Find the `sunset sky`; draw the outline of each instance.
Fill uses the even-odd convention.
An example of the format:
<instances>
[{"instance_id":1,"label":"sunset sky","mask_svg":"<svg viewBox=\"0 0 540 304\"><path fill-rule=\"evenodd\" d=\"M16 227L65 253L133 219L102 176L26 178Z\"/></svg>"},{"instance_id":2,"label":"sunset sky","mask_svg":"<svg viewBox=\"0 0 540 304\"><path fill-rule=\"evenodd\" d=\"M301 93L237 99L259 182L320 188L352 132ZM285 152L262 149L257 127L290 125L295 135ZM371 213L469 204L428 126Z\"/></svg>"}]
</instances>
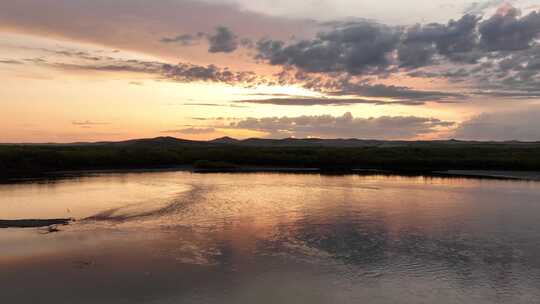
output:
<instances>
[{"instance_id":1,"label":"sunset sky","mask_svg":"<svg viewBox=\"0 0 540 304\"><path fill-rule=\"evenodd\" d=\"M0 142L63 142L117 140L146 137L169 136L190 139L210 139L225 136L238 138L259 137L279 138L294 137L402 139L540 140L540 6L538 0L407 0L197 0L18 0L0 2Z\"/></svg>"}]
</instances>

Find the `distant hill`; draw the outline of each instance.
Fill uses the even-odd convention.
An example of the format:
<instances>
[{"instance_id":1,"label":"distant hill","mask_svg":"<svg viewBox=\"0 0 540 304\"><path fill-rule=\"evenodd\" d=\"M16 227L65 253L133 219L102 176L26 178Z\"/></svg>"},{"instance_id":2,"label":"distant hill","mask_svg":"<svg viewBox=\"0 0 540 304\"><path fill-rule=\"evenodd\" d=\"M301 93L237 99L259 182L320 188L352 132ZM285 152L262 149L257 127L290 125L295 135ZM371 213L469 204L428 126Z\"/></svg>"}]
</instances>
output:
<instances>
[{"instance_id":1,"label":"distant hill","mask_svg":"<svg viewBox=\"0 0 540 304\"><path fill-rule=\"evenodd\" d=\"M122 146L155 147L197 146L205 146L228 145L260 147L356 147L408 147L445 146L506 146L540 146L540 142L531 142L509 141L502 142L488 141L479 141L445 140L421 141L388 140L360 139L351 138L346 139L294 138L275 139L255 138L250 138L241 140L233 138L227 136L206 141L189 140L167 136L163 137L136 139L114 142L83 142L60 144L56 143L32 144L20 144L23 145L45 145L52 146L56 145L67 146L104 145ZM4 145L14 145L12 144L1 144Z\"/></svg>"},{"instance_id":2,"label":"distant hill","mask_svg":"<svg viewBox=\"0 0 540 304\"><path fill-rule=\"evenodd\" d=\"M226 136L224 137L223 137L208 141L208 143L223 144L237 144L242 142L238 140L227 136Z\"/></svg>"},{"instance_id":3,"label":"distant hill","mask_svg":"<svg viewBox=\"0 0 540 304\"><path fill-rule=\"evenodd\" d=\"M123 146L131 146L135 145L138 146L165 146L188 145L198 145L203 144L206 142L188 140L171 137L155 137L157 138L136 139L124 141L103 143L101 144L109 144Z\"/></svg>"}]
</instances>

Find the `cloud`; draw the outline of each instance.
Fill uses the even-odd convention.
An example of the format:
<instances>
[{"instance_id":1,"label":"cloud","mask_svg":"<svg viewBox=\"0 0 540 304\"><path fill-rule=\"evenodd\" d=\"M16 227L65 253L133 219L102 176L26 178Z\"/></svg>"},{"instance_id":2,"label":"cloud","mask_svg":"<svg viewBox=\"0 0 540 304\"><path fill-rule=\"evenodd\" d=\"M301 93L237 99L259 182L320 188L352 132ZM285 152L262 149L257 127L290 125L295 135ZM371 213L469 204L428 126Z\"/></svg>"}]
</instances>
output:
<instances>
[{"instance_id":1,"label":"cloud","mask_svg":"<svg viewBox=\"0 0 540 304\"><path fill-rule=\"evenodd\" d=\"M483 68L468 71L469 76L476 80L476 87L481 90L487 95L511 98L537 98L540 93L540 45L535 45L530 48L518 51L508 52L500 52L503 54L494 62L485 63Z\"/></svg>"},{"instance_id":2,"label":"cloud","mask_svg":"<svg viewBox=\"0 0 540 304\"><path fill-rule=\"evenodd\" d=\"M304 40L287 45L282 41L271 40L267 39L258 41L257 46L257 59L264 60L273 65L292 66L298 68L303 71L324 73L335 72L345 72L356 75L367 71L384 69L390 65L389 55L398 45L400 33L397 29L368 21L354 23L346 27L339 27L329 32L321 32L313 40Z\"/></svg>"},{"instance_id":3,"label":"cloud","mask_svg":"<svg viewBox=\"0 0 540 304\"><path fill-rule=\"evenodd\" d=\"M107 55L93 54L85 51L67 50L62 50L40 49L41 51L66 57L68 60L55 56L52 58L40 58L28 59L28 61L38 65L46 66L58 69L67 70L95 71L112 72L125 72L140 73L157 74L162 73L165 63L157 61L153 61L134 59L125 59L118 57L112 57Z\"/></svg>"},{"instance_id":4,"label":"cloud","mask_svg":"<svg viewBox=\"0 0 540 304\"><path fill-rule=\"evenodd\" d=\"M172 38L166 37L159 40L164 43L176 43L182 46L190 46L198 44L202 39L206 38L209 44L208 53L230 53L235 51L240 46L248 48L253 48L253 41L249 38L245 38L239 39L227 26L219 26L215 28L215 33L211 33L199 32L195 34L182 34Z\"/></svg>"},{"instance_id":5,"label":"cloud","mask_svg":"<svg viewBox=\"0 0 540 304\"><path fill-rule=\"evenodd\" d=\"M24 63L22 62L17 60L9 59L4 60L0 59L0 64L8 64L19 65Z\"/></svg>"},{"instance_id":6,"label":"cloud","mask_svg":"<svg viewBox=\"0 0 540 304\"><path fill-rule=\"evenodd\" d=\"M267 0L202 0L208 2L221 2L234 3L243 8L250 11L257 11L266 14L279 15L300 18L309 18L322 21L329 21L360 16L397 24L416 22L423 20L445 20L448 16L452 16L460 13L466 5L475 0L434 0L436 1L414 0L401 1L391 0L318 0L313 1L297 0L277 1ZM526 1L533 2L536 0L516 0L519 1ZM486 0L476 0L483 3Z\"/></svg>"},{"instance_id":7,"label":"cloud","mask_svg":"<svg viewBox=\"0 0 540 304\"><path fill-rule=\"evenodd\" d=\"M274 76L278 76L277 83L280 85L300 85L306 89L319 92L329 97L342 97L359 99L358 101L376 98L375 103L379 103L381 99L392 99L390 101L401 104L418 105L427 102L434 102L445 103L465 101L468 97L468 94L442 91L418 90L409 87L390 85L371 83L369 81L355 80L351 77L341 75L336 77L321 77L321 76L303 72L291 73L287 69ZM421 72L416 77L422 77ZM435 74L434 78L441 75ZM283 96L271 96L274 97L285 97Z\"/></svg>"},{"instance_id":8,"label":"cloud","mask_svg":"<svg viewBox=\"0 0 540 304\"><path fill-rule=\"evenodd\" d=\"M484 13L487 10L495 7L499 7L501 5L507 2L509 0L489 0L487 1L470 3L464 10L465 15L466 14L472 14L476 15Z\"/></svg>"},{"instance_id":9,"label":"cloud","mask_svg":"<svg viewBox=\"0 0 540 304\"><path fill-rule=\"evenodd\" d=\"M160 41L164 43L176 43L181 45L182 46L190 46L198 44L198 43L202 38L206 36L206 34L202 32L193 35L191 34L182 34L175 37L170 38L166 37L161 39Z\"/></svg>"},{"instance_id":10,"label":"cloud","mask_svg":"<svg viewBox=\"0 0 540 304\"><path fill-rule=\"evenodd\" d=\"M54 55L62 55L75 60L53 61L49 58L49 65L58 69L139 73L149 74L156 78L181 82L216 82L253 87L260 85L295 85L319 92L333 99L343 98L363 100L390 98L392 102L417 105L426 102L456 102L466 98L467 93L461 94L415 90L411 88L385 88L386 92L373 94L374 88L366 87L366 79L374 79L369 86L376 86L377 79L405 73L413 77L438 78L477 92L502 91L516 92L516 97L524 98L531 89L540 84L538 77L540 62L537 37L540 31L539 12L533 12L525 16L519 16L514 8L485 19L468 14L450 22L408 26L394 26L363 20L328 23L324 25L302 21L284 22L289 31L285 31L276 19L242 11L230 5L169 1L148 7L137 1L118 0L114 6L105 1L96 1L88 5L93 9L86 13L76 10L82 0L74 0L67 5L58 0L50 0L51 9L34 0L22 0L0 4L0 26L17 29L23 28L33 33L51 32L58 36L74 37L79 41L96 41L100 44L123 47L126 43L115 44L129 36L129 48L155 53L178 51L163 44L193 45L204 39L209 39L208 51L218 53L233 52L241 47L254 48L249 51L261 62L281 67L284 72L273 76L259 75L250 71L235 71L215 65L202 65L189 62L218 62L227 56L208 56L207 52L189 48L182 52L183 62L178 64L140 60L125 60L94 53L60 49L52 51ZM61 18L31 18L22 12L32 15L35 10L46 9L54 16L57 5L87 26L82 28ZM234 61L229 63L265 73L268 69L250 66L254 63ZM116 18L122 8L130 5L133 16L125 20ZM205 21L187 22L186 16L206 16ZM311 38L285 39L292 33ZM108 16L112 23L95 23L99 14L99 21ZM316 30L315 24L326 30L316 34L310 32ZM171 29L181 29L185 34L171 34ZM218 16L216 12L221 10L227 16ZM254 41L261 36L271 38ZM90 37L96 33L101 33L100 37ZM267 102L285 102L282 100L270 100ZM291 77L281 77L289 73ZM323 103L329 100L318 100Z\"/></svg>"},{"instance_id":11,"label":"cloud","mask_svg":"<svg viewBox=\"0 0 540 304\"><path fill-rule=\"evenodd\" d=\"M403 43L399 46L397 51L398 57L400 61L400 67L407 68L416 68L425 66L433 63L433 58L436 53L435 46L430 42L424 42L420 41L418 42L409 42Z\"/></svg>"},{"instance_id":12,"label":"cloud","mask_svg":"<svg viewBox=\"0 0 540 304\"><path fill-rule=\"evenodd\" d=\"M176 130L169 130L161 131L161 133L175 134L179 133L180 134L194 135L207 134L213 133L216 131L215 129L210 127L208 128L189 127L191 128L178 129Z\"/></svg>"},{"instance_id":13,"label":"cloud","mask_svg":"<svg viewBox=\"0 0 540 304\"><path fill-rule=\"evenodd\" d=\"M74 58L85 60L94 61L98 61L103 59L104 58L112 59L112 57L107 57L100 55L95 55L89 52L90 51L85 51L69 49L63 49L65 48L57 49L38 48L35 50L37 50L55 55L59 55Z\"/></svg>"},{"instance_id":14,"label":"cloud","mask_svg":"<svg viewBox=\"0 0 540 304\"><path fill-rule=\"evenodd\" d=\"M229 28L222 26L216 28L216 33L208 36L209 47L208 51L211 53L230 53L234 51L238 48L239 43L238 38Z\"/></svg>"},{"instance_id":15,"label":"cloud","mask_svg":"<svg viewBox=\"0 0 540 304\"><path fill-rule=\"evenodd\" d=\"M431 63L432 56L435 54L435 49L440 54L454 60L458 60L463 57L458 55L470 52L475 48L478 38L476 32L477 24L480 18L472 15L465 15L457 21L451 20L445 25L437 23L433 23L425 25L417 25L409 28L399 49L399 58L404 66L412 66L417 67Z\"/></svg>"},{"instance_id":16,"label":"cloud","mask_svg":"<svg viewBox=\"0 0 540 304\"><path fill-rule=\"evenodd\" d=\"M253 49L255 46L255 44L253 40L249 38L242 38L240 41L240 45L245 48L248 49Z\"/></svg>"},{"instance_id":17,"label":"cloud","mask_svg":"<svg viewBox=\"0 0 540 304\"><path fill-rule=\"evenodd\" d=\"M318 116L278 117L252 118L247 118L230 124L230 128L244 129L257 131L267 133L268 137L277 138L290 137L292 136L301 138L310 137L333 138L367 138L390 139L412 139L424 135L436 132L440 129L447 129L455 124L452 122L444 121L434 118L427 118L411 116L383 116L375 118L355 118L349 111L341 116L322 115Z\"/></svg>"},{"instance_id":18,"label":"cloud","mask_svg":"<svg viewBox=\"0 0 540 304\"><path fill-rule=\"evenodd\" d=\"M299 35L311 30L314 22L269 16L244 10L235 5L220 3L212 3L196 0L177 0L154 1L149 5L148 1L136 0L97 0L93 1L83 0L71 0L67 2L63 0L19 0L15 1L0 1L0 27L18 32L40 36L49 36L82 42L87 42L125 50L131 50L166 58L178 58L178 48L164 47L161 37L176 38L175 31L179 30L184 33L212 32L216 25L224 25L236 31L241 37L260 37L267 34L284 40L292 32ZM191 52L187 51L182 54L183 61L204 62L208 56L203 52Z\"/></svg>"},{"instance_id":19,"label":"cloud","mask_svg":"<svg viewBox=\"0 0 540 304\"><path fill-rule=\"evenodd\" d=\"M518 91L479 91L472 93L479 96L485 96L501 98L520 99L540 99L540 90L537 90L533 91L522 92Z\"/></svg>"},{"instance_id":20,"label":"cloud","mask_svg":"<svg viewBox=\"0 0 540 304\"><path fill-rule=\"evenodd\" d=\"M111 123L105 122L100 122L85 120L87 121L74 121L73 120L72 125L81 127L82 128L91 128L95 126L99 126L108 125Z\"/></svg>"},{"instance_id":21,"label":"cloud","mask_svg":"<svg viewBox=\"0 0 540 304\"><path fill-rule=\"evenodd\" d=\"M134 60L132 61L119 61L104 63L93 64L75 63L55 62L51 62L44 65L58 69L70 71L69 70L108 72L118 72L137 73L158 74L162 72L163 64L149 62L139 61Z\"/></svg>"},{"instance_id":22,"label":"cloud","mask_svg":"<svg viewBox=\"0 0 540 304\"><path fill-rule=\"evenodd\" d=\"M320 92L324 97L307 99L296 96L271 96L288 98L248 99L242 102L290 105L319 105L362 104L389 105L393 104L410 105L422 105L427 102L448 103L461 102L468 99L470 95L491 96L520 99L526 98L533 99L538 97L538 86L540 82L540 46L535 46L525 50L510 53L494 62L484 62L462 68L438 72L428 72L421 70L409 72L411 77L445 78L453 82L476 81L475 86L468 92L459 93L444 91L418 90L401 86L377 84L344 75L329 77L292 70L285 70L269 79L250 71L231 71L228 67L223 68L213 65L203 66L186 63L168 64L163 62L133 59L124 59L98 51L93 52L63 49L55 50L42 49L45 53L55 54L52 58L38 58L27 62L69 71L83 71L133 73L143 73L155 78L185 83L198 82L212 82L251 87L262 85L299 85L309 90ZM58 56L65 56L65 60Z\"/></svg>"},{"instance_id":23,"label":"cloud","mask_svg":"<svg viewBox=\"0 0 540 304\"><path fill-rule=\"evenodd\" d=\"M245 71L237 72L230 71L228 68L221 68L214 65L203 66L186 63L180 63L175 65L157 62L134 60L126 60L128 61L117 60L117 61L95 64L50 63L50 66L61 69L68 70L79 70L109 72L119 72L142 73L151 74L164 79L185 83L198 82L207 82L224 83L232 85L252 85L265 81L252 72Z\"/></svg>"},{"instance_id":24,"label":"cloud","mask_svg":"<svg viewBox=\"0 0 540 304\"><path fill-rule=\"evenodd\" d=\"M422 101L386 101L370 99L356 98L323 98L301 97L290 96L292 97L259 99L252 99L238 100L234 102L241 103L270 104L274 105L297 106L309 106L320 105L341 106L357 104L387 105L422 105L426 103Z\"/></svg>"},{"instance_id":25,"label":"cloud","mask_svg":"<svg viewBox=\"0 0 540 304\"><path fill-rule=\"evenodd\" d=\"M516 98L524 98L540 84L540 56L538 39L540 34L540 13L536 11L520 18L517 10L510 6L487 19L475 15L467 14L456 20L450 20L447 24L435 23L405 27L388 26L368 21L334 22L325 25L333 28L329 31L320 33L314 38L287 43L280 40L265 39L258 41L256 59L282 67L283 71L277 74L279 84L300 84L305 88L334 96L387 97L414 102L422 101L451 102L465 99L467 94L456 94L445 92L425 92L404 88L365 87L362 79L371 76L384 77L406 71L410 77L441 78L455 84L460 83L469 87L477 85L477 89L516 92ZM383 91L373 95L373 91Z\"/></svg>"},{"instance_id":26,"label":"cloud","mask_svg":"<svg viewBox=\"0 0 540 304\"><path fill-rule=\"evenodd\" d=\"M127 59L115 58L108 56L90 55L80 52L53 52L77 59L77 62L53 61L41 59L37 60L33 60L34 64L70 71L124 72L129 73L142 73L153 75L158 78L186 83L195 82L211 82L250 86L268 82L263 78L250 71L231 71L228 67L223 68L213 65L204 66L187 63L170 64L162 62L133 59Z\"/></svg>"},{"instance_id":27,"label":"cloud","mask_svg":"<svg viewBox=\"0 0 540 304\"><path fill-rule=\"evenodd\" d=\"M461 101L467 98L465 94L447 92L417 90L406 87L392 85L355 83L345 82L336 90L328 92L329 95L339 96L348 95L384 98L392 98L405 104L410 103L414 104L421 101L444 102L450 102Z\"/></svg>"},{"instance_id":28,"label":"cloud","mask_svg":"<svg viewBox=\"0 0 540 304\"><path fill-rule=\"evenodd\" d=\"M308 74L297 74L292 76L286 73L277 81L281 85L292 84L290 85L302 84L304 88L324 93L329 98L309 98L294 96L272 96L276 97L288 97L287 99L275 98L263 100L259 99L240 100L236 102L293 105L328 105L365 104L388 105L394 104L411 105L421 105L427 102L436 102L445 103L465 100L467 96L463 94L449 92L417 90L406 87L380 84L371 84L363 82L354 82L347 78L341 78L329 79L317 77L312 77ZM221 68L214 65L203 66L186 63L170 64L154 61L112 58L108 56L96 59L88 60L85 54L81 63L48 62L42 63L56 68L68 70L85 70L90 71L113 72L145 73L161 78L184 83L199 82L211 82L224 83L232 85L242 85L247 87L261 85L275 85L275 83L250 71L242 71L238 72L232 71L227 68ZM187 105L224 106L217 104L192 104ZM379 99L390 99L384 101Z\"/></svg>"},{"instance_id":29,"label":"cloud","mask_svg":"<svg viewBox=\"0 0 540 304\"><path fill-rule=\"evenodd\" d=\"M434 56L439 54L455 61L475 62L481 56L474 52L478 40L477 25L480 18L472 15L465 15L458 20L451 20L446 24L432 23L425 25L415 25L405 30L401 27L389 26L367 21L350 22L342 24L338 23L334 29L328 32L321 32L313 40L302 40L288 45L284 42L270 39L260 40L257 44L258 53L255 57L271 64L297 68L302 71L313 73L331 73L340 72L352 75L364 74L372 72L386 73L391 66L397 66L416 68L431 64ZM392 54L397 51L398 56L396 61Z\"/></svg>"},{"instance_id":30,"label":"cloud","mask_svg":"<svg viewBox=\"0 0 540 304\"><path fill-rule=\"evenodd\" d=\"M540 107L537 106L524 110L508 112L486 113L477 116L459 125L455 132L455 138L469 140L490 140L507 141L511 140L530 141L540 141L540 111Z\"/></svg>"},{"instance_id":31,"label":"cloud","mask_svg":"<svg viewBox=\"0 0 540 304\"><path fill-rule=\"evenodd\" d=\"M232 104L226 104L208 103L185 103L182 105L191 106L196 106L215 107L225 107L242 108L247 108L247 106L244 106Z\"/></svg>"},{"instance_id":32,"label":"cloud","mask_svg":"<svg viewBox=\"0 0 540 304\"><path fill-rule=\"evenodd\" d=\"M348 77L334 77L334 78L315 76L311 74L298 72L293 75L287 71L274 75L274 79L260 76L250 71L231 71L228 67L223 68L213 65L204 66L186 63L168 64L163 62L132 59L124 59L85 52L48 50L48 52L58 55L62 55L75 60L62 61L55 57L56 62L42 59L34 63L65 70L74 70L108 72L145 73L163 79L186 83L195 82L214 82L251 87L259 85L300 85L307 89L320 92L330 98L317 101L313 100L313 104L320 103L332 104L363 103L384 104L379 100L373 100L373 98L382 98L391 99L386 104L398 104L419 105L428 102L451 102L462 101L468 97L464 94L450 92L418 90L406 87L380 84L370 84L365 81L355 81ZM285 102L282 100L276 100L273 102ZM292 97L290 96L272 96L276 97Z\"/></svg>"},{"instance_id":33,"label":"cloud","mask_svg":"<svg viewBox=\"0 0 540 304\"><path fill-rule=\"evenodd\" d=\"M227 68L220 68L214 65L202 66L185 63L180 63L175 65L165 64L162 67L162 72L165 77L181 82L207 81L214 82L218 82L230 84L255 84L264 81L253 72L235 72L231 71Z\"/></svg>"},{"instance_id":34,"label":"cloud","mask_svg":"<svg viewBox=\"0 0 540 304\"><path fill-rule=\"evenodd\" d=\"M532 11L529 15L519 18L519 11L514 8L510 8L502 14L496 14L487 20L483 21L478 28L481 35L481 40L482 46L491 51L513 51L526 49L530 47L532 43L540 34L540 13Z\"/></svg>"}]
</instances>

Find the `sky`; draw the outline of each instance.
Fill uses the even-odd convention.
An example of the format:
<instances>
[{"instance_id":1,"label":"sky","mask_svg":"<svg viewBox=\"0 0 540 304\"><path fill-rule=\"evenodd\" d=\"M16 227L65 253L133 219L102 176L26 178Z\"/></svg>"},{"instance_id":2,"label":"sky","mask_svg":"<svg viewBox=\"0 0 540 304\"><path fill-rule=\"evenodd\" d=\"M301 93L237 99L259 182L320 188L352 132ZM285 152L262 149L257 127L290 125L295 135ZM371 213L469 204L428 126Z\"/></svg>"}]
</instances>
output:
<instances>
[{"instance_id":1,"label":"sky","mask_svg":"<svg viewBox=\"0 0 540 304\"><path fill-rule=\"evenodd\" d=\"M0 143L109 141L162 136L204 140L227 136L238 138L260 137L269 138L349 138L403 140L424 140L447 139L502 141L509 140L540 141L540 3L536 0L407 0L153 0L17 0L0 3Z\"/></svg>"}]
</instances>

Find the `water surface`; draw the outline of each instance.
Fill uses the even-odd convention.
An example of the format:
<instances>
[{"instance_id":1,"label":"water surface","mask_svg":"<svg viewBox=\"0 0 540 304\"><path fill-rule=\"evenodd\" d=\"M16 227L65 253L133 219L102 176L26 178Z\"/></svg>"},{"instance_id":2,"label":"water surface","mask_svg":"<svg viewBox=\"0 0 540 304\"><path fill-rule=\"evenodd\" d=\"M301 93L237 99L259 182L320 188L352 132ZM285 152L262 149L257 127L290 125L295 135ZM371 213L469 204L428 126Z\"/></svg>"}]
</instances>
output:
<instances>
[{"instance_id":1,"label":"water surface","mask_svg":"<svg viewBox=\"0 0 540 304\"><path fill-rule=\"evenodd\" d=\"M0 303L444 303L534 303L540 299L540 182L445 178L382 176L326 176L310 174L193 174L186 172L156 172L150 173L108 174L39 183L0 185L0 219L73 217L78 221L53 233L46 229L0 229Z\"/></svg>"}]
</instances>

